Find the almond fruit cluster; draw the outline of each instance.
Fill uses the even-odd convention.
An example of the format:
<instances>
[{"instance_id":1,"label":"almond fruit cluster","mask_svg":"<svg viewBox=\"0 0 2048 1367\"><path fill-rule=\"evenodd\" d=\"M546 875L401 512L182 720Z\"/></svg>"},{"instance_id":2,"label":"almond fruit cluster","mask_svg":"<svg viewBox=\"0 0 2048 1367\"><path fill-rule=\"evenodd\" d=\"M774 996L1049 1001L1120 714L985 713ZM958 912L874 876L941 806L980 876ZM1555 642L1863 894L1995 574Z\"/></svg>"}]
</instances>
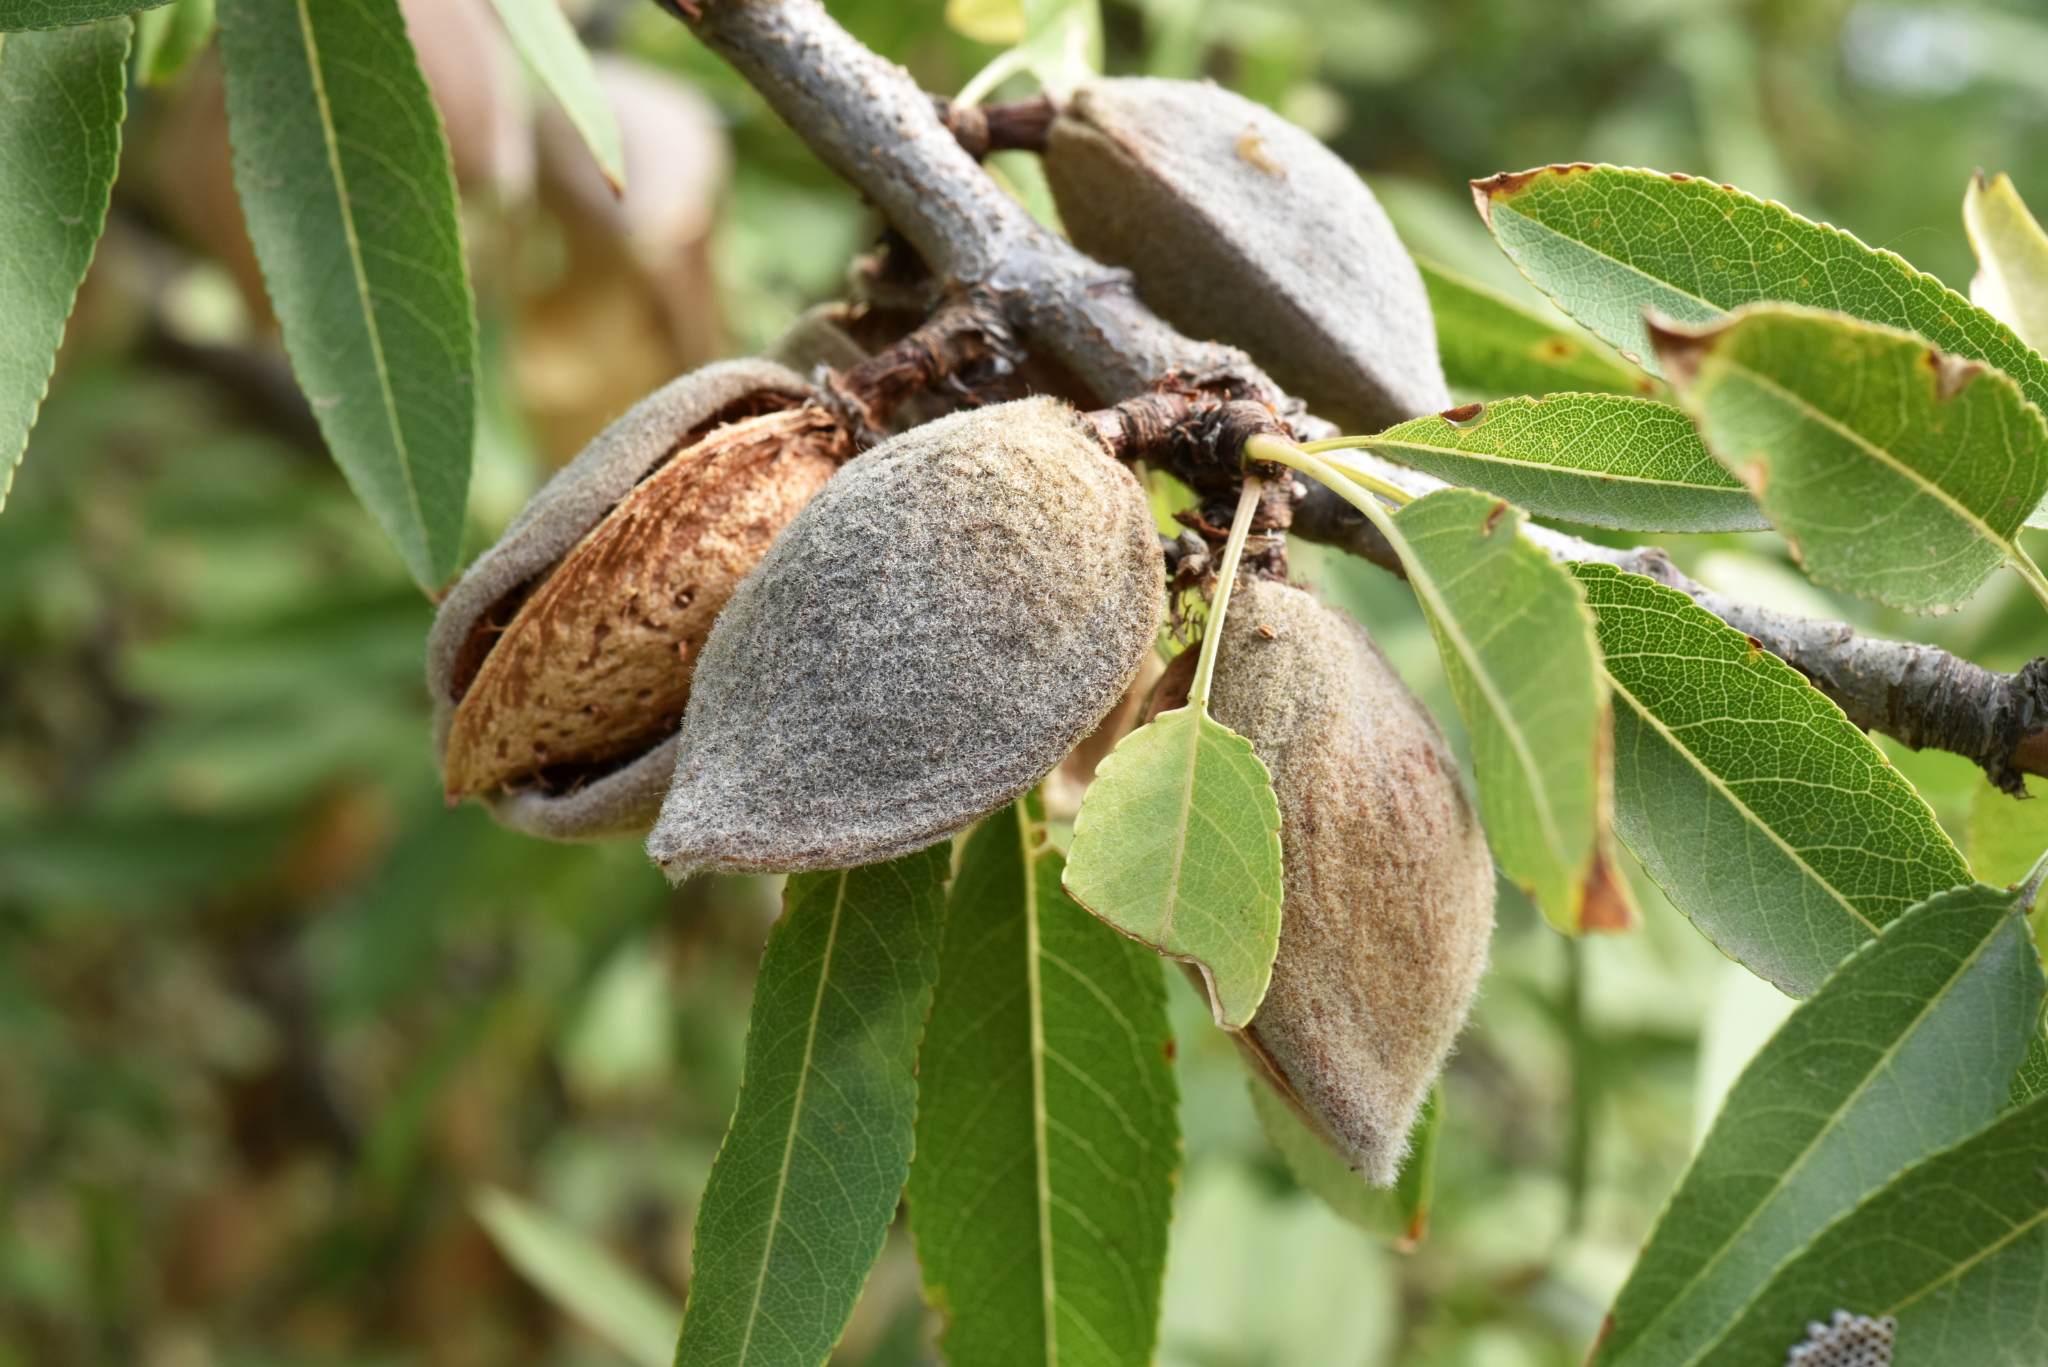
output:
<instances>
[{"instance_id":1,"label":"almond fruit cluster","mask_svg":"<svg viewBox=\"0 0 2048 1367\"><path fill-rule=\"evenodd\" d=\"M915 401L917 424L865 451L828 394L782 363L740 360L693 371L640 402L554 478L444 599L427 648L442 772L449 799L477 798L510 827L560 840L639 832L665 872L791 872L869 864L944 841L1063 769L1076 787L1140 711L1167 600L1161 543L1145 489L1069 403L1039 396L943 414L933 394ZM1241 1041L1268 1083L1355 1169L1376 1184L1394 1180L1415 1117L1457 1034L1486 961L1495 886L1487 844L1438 729L1358 625L1289 584L1250 577L1228 612L1209 704L1214 718L1247 738L1272 775L1282 819L1284 919L1268 997ZM1080 90L1052 125L1044 161L1065 224L1081 248L1131 271L1144 298L1180 328L1240 346L1324 415L1358 427L1447 406L1423 285L1369 189L1317 140L1258 106L1205 83L1107 79ZM851 366L863 353L833 313L809 315L778 352L796 366ZM1196 656L1186 652L1160 678L1151 711L1183 700Z\"/></svg>"}]
</instances>

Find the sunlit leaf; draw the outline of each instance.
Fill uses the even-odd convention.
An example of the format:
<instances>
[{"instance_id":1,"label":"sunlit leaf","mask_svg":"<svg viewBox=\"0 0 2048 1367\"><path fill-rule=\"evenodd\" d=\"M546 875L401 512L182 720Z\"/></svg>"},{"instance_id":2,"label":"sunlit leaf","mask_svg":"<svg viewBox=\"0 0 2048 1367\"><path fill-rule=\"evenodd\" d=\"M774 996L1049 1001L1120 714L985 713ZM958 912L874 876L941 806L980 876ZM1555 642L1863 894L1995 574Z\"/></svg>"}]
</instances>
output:
<instances>
[{"instance_id":1,"label":"sunlit leaf","mask_svg":"<svg viewBox=\"0 0 2048 1367\"><path fill-rule=\"evenodd\" d=\"M125 104L125 62L132 26L125 18L51 33L19 33L0 42L0 508L4 505L48 385L75 298L103 228L118 161Z\"/></svg>"},{"instance_id":2,"label":"sunlit leaf","mask_svg":"<svg viewBox=\"0 0 2048 1367\"><path fill-rule=\"evenodd\" d=\"M624 189L626 172L622 137L614 111L601 86L589 53L556 0L492 0L521 57L557 101L615 192Z\"/></svg>"},{"instance_id":3,"label":"sunlit leaf","mask_svg":"<svg viewBox=\"0 0 2048 1367\"><path fill-rule=\"evenodd\" d=\"M473 1200L477 1217L506 1259L553 1301L612 1344L637 1367L669 1367L683 1309L610 1252L548 1212L502 1190L486 1187Z\"/></svg>"},{"instance_id":4,"label":"sunlit leaf","mask_svg":"<svg viewBox=\"0 0 2048 1367\"><path fill-rule=\"evenodd\" d=\"M1748 492L1713 459L1684 413L1658 401L1605 394L1557 394L1544 398L1507 398L1402 423L1359 443L1370 450L1448 481L1498 494L1536 514L1622 529L1672 531L1750 530L1766 526Z\"/></svg>"},{"instance_id":5,"label":"sunlit leaf","mask_svg":"<svg viewBox=\"0 0 2048 1367\"><path fill-rule=\"evenodd\" d=\"M1278 946L1282 893L1279 809L1269 775L1248 741L1191 705L1167 712L1125 738L1100 766L1076 820L1063 886L1083 906L1127 935L1163 953L1193 963L1207 980L1216 1021L1233 1029L1247 1024L1264 996Z\"/></svg>"},{"instance_id":6,"label":"sunlit leaf","mask_svg":"<svg viewBox=\"0 0 2048 1367\"><path fill-rule=\"evenodd\" d=\"M1969 880L1969 871L1925 803L1864 733L1801 675L1675 590L1605 565L1585 563L1574 568L1597 618L1600 643L1616 700L1614 759L1618 832L1666 895L1725 953L1790 994L1808 995L1852 952L1918 901Z\"/></svg>"},{"instance_id":7,"label":"sunlit leaf","mask_svg":"<svg viewBox=\"0 0 2048 1367\"><path fill-rule=\"evenodd\" d=\"M128 15L167 4L171 0L0 0L0 32L47 29L89 24L100 20Z\"/></svg>"},{"instance_id":8,"label":"sunlit leaf","mask_svg":"<svg viewBox=\"0 0 2048 1367\"><path fill-rule=\"evenodd\" d=\"M1430 624L1470 740L1481 810L1494 856L1507 876L1528 891L1552 924L1567 932L1624 929L1632 920L1629 896L1611 855L1609 778L1610 708L1591 616L1572 574L1520 534L1523 514L1501 500L1467 489L1439 491L1406 506L1392 519L1402 541L1395 547Z\"/></svg>"},{"instance_id":9,"label":"sunlit leaf","mask_svg":"<svg viewBox=\"0 0 2048 1367\"><path fill-rule=\"evenodd\" d=\"M943 1347L950 1362L1041 1367L1053 1364L1145 1364L1152 1360L1179 1148L1170 1037L1160 961L1074 904L1060 888L1061 857L1047 844L1035 797L991 816L969 838L950 892L937 991L920 1063L916 1154L908 1186L910 1218L928 1298L944 1319Z\"/></svg>"},{"instance_id":10,"label":"sunlit leaf","mask_svg":"<svg viewBox=\"0 0 2048 1367\"><path fill-rule=\"evenodd\" d=\"M763 957L748 1035L742 1090L698 1211L689 1295L675 1360L697 1367L818 1367L831 1353L883 1243L909 1171L917 1097L916 1058L937 974L950 848L942 845L885 864L791 877L783 911Z\"/></svg>"},{"instance_id":11,"label":"sunlit leaf","mask_svg":"<svg viewBox=\"0 0 2048 1367\"><path fill-rule=\"evenodd\" d=\"M1652 342L1713 454L1746 484L1814 580L1911 611L1945 611L1965 600L2001 563L2011 563L2048 605L2048 582L2016 544L2020 527L2048 490L2048 424L2011 379L1982 365L1943 354L1912 335L1837 314L1780 305L1754 305L1701 328L1653 327Z\"/></svg>"},{"instance_id":12,"label":"sunlit leaf","mask_svg":"<svg viewBox=\"0 0 2048 1367\"><path fill-rule=\"evenodd\" d=\"M2048 236L2031 213L2008 175L2001 173L1987 181L1980 172L1973 176L1965 195L1962 217L1980 268L1971 285L1972 301L2009 325L2036 352L2048 346Z\"/></svg>"},{"instance_id":13,"label":"sunlit leaf","mask_svg":"<svg viewBox=\"0 0 2048 1367\"><path fill-rule=\"evenodd\" d=\"M1027 32L1027 19L1024 0L947 0L945 15L948 26L973 41L994 45L1006 46L1022 42Z\"/></svg>"},{"instance_id":14,"label":"sunlit leaf","mask_svg":"<svg viewBox=\"0 0 2048 1367\"><path fill-rule=\"evenodd\" d=\"M1453 392L1474 400L1569 391L1604 392L1639 396L1651 394L1658 386L1648 374L1627 365L1581 331L1549 321L1487 287L1427 261L1418 261L1433 313L1446 381Z\"/></svg>"},{"instance_id":15,"label":"sunlit leaf","mask_svg":"<svg viewBox=\"0 0 2048 1367\"><path fill-rule=\"evenodd\" d=\"M1823 1229L1893 1177L1990 1121L2002 1107L2043 996L2042 975L2010 893L1978 886L1947 891L1911 910L1873 944L1855 955L1787 1020L1738 1080L1618 1299L1596 1364L1765 1361L1762 1338L1746 1358L1726 1351L1730 1324L1755 1320L1759 1304L1772 1300L1773 1273L1786 1259L1830 1242ZM1874 1316L1896 1310L1809 1283L1802 1290L1828 1299L1806 1303L1775 1326L1777 1351L1788 1348L1809 1320L1824 1320L1836 1307ZM1865 1251L1883 1260L1893 1256L1872 1244ZM1899 1360L1950 1362L1939 1354ZM2033 1181L2048 1203L2048 1180Z\"/></svg>"},{"instance_id":16,"label":"sunlit leaf","mask_svg":"<svg viewBox=\"0 0 2048 1367\"><path fill-rule=\"evenodd\" d=\"M292 363L335 459L421 585L434 586L451 574L459 551L472 448L476 325L456 213L455 189L441 126L393 0L220 0L220 24L237 190Z\"/></svg>"},{"instance_id":17,"label":"sunlit leaf","mask_svg":"<svg viewBox=\"0 0 2048 1367\"><path fill-rule=\"evenodd\" d=\"M2005 324L1893 253L1869 247L1848 234L1714 181L1644 170L1578 164L1500 175L1474 183L1475 200L1498 242L1528 278L1580 322L1631 359L1661 374L1643 328L1647 308L1682 323L1704 324L1745 303L1781 301L1834 310L1915 333L1948 352L1984 362L2010 375L2034 404L2048 408L2048 362L2025 345ZM2033 512L2038 526L2048 519L2048 507Z\"/></svg>"}]
</instances>

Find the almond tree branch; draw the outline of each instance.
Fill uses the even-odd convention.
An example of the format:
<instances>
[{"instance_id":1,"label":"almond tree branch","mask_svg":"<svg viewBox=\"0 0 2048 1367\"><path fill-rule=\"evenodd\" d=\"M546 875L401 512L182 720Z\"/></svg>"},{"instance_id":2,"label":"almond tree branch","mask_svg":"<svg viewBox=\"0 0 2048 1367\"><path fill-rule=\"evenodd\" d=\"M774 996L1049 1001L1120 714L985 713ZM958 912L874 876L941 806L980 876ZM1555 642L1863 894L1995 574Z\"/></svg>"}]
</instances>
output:
<instances>
[{"instance_id":1,"label":"almond tree branch","mask_svg":"<svg viewBox=\"0 0 2048 1367\"><path fill-rule=\"evenodd\" d=\"M1255 401L1279 414L1302 441L1332 434L1238 350L1189 338L1166 324L1137 299L1128 275L1092 260L1038 223L992 181L956 137L939 105L900 68L874 54L833 20L817 0L657 0L738 71L834 172L867 195L942 282L990 298L1028 345L1056 358L1109 405L1168 385L1197 386L1221 398ZM1617 550L1534 526L1529 534L1559 559L1595 559L1651 577L1679 590L1807 675L1860 726L1885 732L1915 748L1932 746L1967 756L2010 791L2023 773L2048 774L2048 661L2038 660L2015 676L1986 670L1929 646L1869 638L1843 623L1812 620L1723 597L1685 576L1655 546ZM1362 516L1326 489L1301 489L1291 526L1296 534L1340 547L1398 573L1398 560ZM1348 458L1418 495L1443 487L1442 481L1356 451ZM1211 495L1239 472L1211 465L1175 471Z\"/></svg>"}]
</instances>

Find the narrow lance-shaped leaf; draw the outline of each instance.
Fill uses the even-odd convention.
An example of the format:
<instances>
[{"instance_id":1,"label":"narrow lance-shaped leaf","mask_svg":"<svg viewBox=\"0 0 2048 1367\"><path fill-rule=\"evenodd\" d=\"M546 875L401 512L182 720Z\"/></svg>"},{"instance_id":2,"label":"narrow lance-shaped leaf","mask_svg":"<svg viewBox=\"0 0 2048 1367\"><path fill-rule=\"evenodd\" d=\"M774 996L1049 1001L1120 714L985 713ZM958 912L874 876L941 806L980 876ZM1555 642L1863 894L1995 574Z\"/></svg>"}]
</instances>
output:
<instances>
[{"instance_id":1,"label":"narrow lance-shaped leaf","mask_svg":"<svg viewBox=\"0 0 2048 1367\"><path fill-rule=\"evenodd\" d=\"M493 0L497 10L521 56L559 104L615 192L624 190L626 170L622 137L613 108L602 89L590 55L556 0Z\"/></svg>"},{"instance_id":2,"label":"narrow lance-shaped leaf","mask_svg":"<svg viewBox=\"0 0 2048 1367\"><path fill-rule=\"evenodd\" d=\"M1590 615L1572 575L1521 534L1522 513L1501 501L1470 490L1441 490L1402 508L1393 520L1401 539L1394 545L1427 616L1471 744L1482 815L1496 859L1510 878L1529 892L1552 924L1567 932L1625 929L1633 920L1630 896L1610 850L1610 707Z\"/></svg>"},{"instance_id":3,"label":"narrow lance-shaped leaf","mask_svg":"<svg viewBox=\"0 0 2048 1367\"><path fill-rule=\"evenodd\" d=\"M1360 510L1393 548L1426 616L1469 737L1489 844L1502 870L1528 893L1552 924L1567 933L1623 930L1633 924L1634 904L1614 857L1611 822L1611 715L1591 614L1572 574L1520 534L1524 515L1506 502L1468 489L1441 489L1390 514L1358 479L1373 479L1317 453L1270 437L1256 435L1245 444L1248 458L1289 465L1323 482ZM1389 497L1408 495L1385 485Z\"/></svg>"},{"instance_id":4,"label":"narrow lance-shaped leaf","mask_svg":"<svg viewBox=\"0 0 2048 1367\"><path fill-rule=\"evenodd\" d=\"M1783 1350L1808 1322L1828 1319L1835 1310L1896 1321L1893 1361L1903 1367L1924 1363L1950 1367L2004 1367L2048 1361L2048 1180L2041 1169L2048 1150L2048 1096L2016 1108L1965 1141L1910 1169L1818 1236L1800 1256L1784 1265L1699 1361L1717 1364L1750 1363Z\"/></svg>"},{"instance_id":5,"label":"narrow lance-shaped leaf","mask_svg":"<svg viewBox=\"0 0 2048 1367\"><path fill-rule=\"evenodd\" d=\"M337 463L422 586L435 586L452 572L459 550L472 449L476 324L460 237L449 152L395 0L219 0L219 17L237 190L290 357Z\"/></svg>"},{"instance_id":6,"label":"narrow lance-shaped leaf","mask_svg":"<svg viewBox=\"0 0 2048 1367\"><path fill-rule=\"evenodd\" d=\"M1453 483L1485 489L1540 515L1629 530L1685 532L1758 529L1766 526L1748 492L1716 462L1683 412L1659 401L1604 394L1558 394L1543 398L1509 398L1412 420L1369 437L1345 440Z\"/></svg>"},{"instance_id":7,"label":"narrow lance-shaped leaf","mask_svg":"<svg viewBox=\"0 0 2048 1367\"><path fill-rule=\"evenodd\" d=\"M2009 176L2002 173L1987 181L1980 171L1973 176L1965 195L1962 217L1980 268L1971 283L1971 296L1974 303L2008 324L2024 342L2038 352L2048 345L2048 236L2022 200Z\"/></svg>"},{"instance_id":8,"label":"narrow lance-shaped leaf","mask_svg":"<svg viewBox=\"0 0 2048 1367\"><path fill-rule=\"evenodd\" d=\"M0 32L51 29L91 24L97 21L129 15L166 4L171 0L0 0Z\"/></svg>"},{"instance_id":9,"label":"narrow lance-shaped leaf","mask_svg":"<svg viewBox=\"0 0 2048 1367\"><path fill-rule=\"evenodd\" d=\"M1833 310L1918 334L1948 352L1987 363L2011 376L2034 404L2048 408L2048 361L2026 345L2004 323L1893 253L1869 247L1844 231L1803 218L1782 206L1708 180L1644 170L1577 164L1504 174L1473 183L1475 199L1496 239L1525 275L1573 317L1630 358L1661 374L1645 333L1644 312L1649 308L1681 323L1702 324L1746 303L1780 301ZM2048 507L2036 508L2033 525L2048 525Z\"/></svg>"},{"instance_id":10,"label":"narrow lance-shaped leaf","mask_svg":"<svg viewBox=\"0 0 2048 1367\"><path fill-rule=\"evenodd\" d=\"M914 1065L937 974L949 849L942 845L885 864L791 877L784 910L764 953L747 1040L741 1093L698 1211L689 1294L676 1360L694 1367L817 1367L832 1353L892 1222L910 1164L917 1096Z\"/></svg>"},{"instance_id":11,"label":"narrow lance-shaped leaf","mask_svg":"<svg viewBox=\"0 0 2048 1367\"><path fill-rule=\"evenodd\" d=\"M1050 847L1034 797L987 818L967 842L949 899L938 986L920 1064L916 1154L908 1186L910 1218L928 1298L944 1319L943 1349L950 1362L1023 1367L1078 1363L1139 1367L1152 1360L1179 1148L1170 1034L1160 960L1076 906L1060 888L1061 856Z\"/></svg>"},{"instance_id":12,"label":"narrow lance-shaped leaf","mask_svg":"<svg viewBox=\"0 0 2048 1367\"><path fill-rule=\"evenodd\" d=\"M1445 379L1453 393L1472 400L1568 391L1588 391L1640 396L1652 394L1660 386L1644 372L1626 364L1578 329L1557 325L1490 289L1433 263L1417 260L1434 318Z\"/></svg>"},{"instance_id":13,"label":"narrow lance-shaped leaf","mask_svg":"<svg viewBox=\"0 0 2048 1367\"><path fill-rule=\"evenodd\" d=\"M1623 840L1673 902L1725 953L1791 995L1810 995L1847 955L1918 901L1969 880L1969 870L1925 803L1866 735L1801 675L1677 591L1606 565L1583 563L1574 568L1597 618L1600 645L1616 701L1614 758L1617 828Z\"/></svg>"},{"instance_id":14,"label":"narrow lance-shaped leaf","mask_svg":"<svg viewBox=\"0 0 2048 1367\"><path fill-rule=\"evenodd\" d=\"M616 1347L636 1367L669 1367L682 1308L603 1247L550 1213L504 1191L486 1187L475 1199L476 1216L507 1260L557 1304Z\"/></svg>"},{"instance_id":15,"label":"narrow lance-shaped leaf","mask_svg":"<svg viewBox=\"0 0 2048 1367\"><path fill-rule=\"evenodd\" d=\"M1127 735L1099 767L1078 814L1062 884L1078 903L1128 936L1195 967L1206 985L1214 1018L1221 1027L1240 1029L1249 1022L1266 992L1278 946L1283 894L1279 809L1269 773L1246 739L1209 716L1205 706L1230 594L1258 492L1258 481L1248 479L1220 568L1190 700Z\"/></svg>"},{"instance_id":16,"label":"narrow lance-shaped leaf","mask_svg":"<svg viewBox=\"0 0 2048 1367\"><path fill-rule=\"evenodd\" d=\"M2011 563L2048 606L2048 580L2017 545L2016 534L2048 489L2048 423L2008 376L1930 348L1916 336L1841 315L1782 305L1754 305L1698 329L1654 325L1651 340L1711 451L1749 486L1806 571L1817 581L1911 611L1946 611L1966 599L2002 563Z\"/></svg>"},{"instance_id":17,"label":"narrow lance-shaped leaf","mask_svg":"<svg viewBox=\"0 0 2048 1367\"><path fill-rule=\"evenodd\" d=\"M1352 1224L1405 1250L1413 1250L1426 1235L1433 1201L1437 1149L1443 1122L1443 1090L1440 1080L1432 1089L1408 1141L1409 1151L1393 1188L1370 1187L1346 1160L1310 1129L1298 1113L1261 1077L1247 1078L1254 1111L1267 1140L1281 1156L1299 1185Z\"/></svg>"},{"instance_id":18,"label":"narrow lance-shaped leaf","mask_svg":"<svg viewBox=\"0 0 2048 1367\"><path fill-rule=\"evenodd\" d=\"M47 387L75 298L102 230L117 166L124 109L125 61L132 25L125 19L57 32L17 34L0 43L0 508L4 506Z\"/></svg>"},{"instance_id":19,"label":"narrow lance-shaped leaf","mask_svg":"<svg viewBox=\"0 0 2048 1367\"><path fill-rule=\"evenodd\" d=\"M1754 1303L1780 1264L1894 1175L1977 1130L2000 1111L2043 997L2043 980L2011 893L1976 885L1945 892L1909 911L1880 939L1855 955L1791 1016L1741 1075L1623 1289L1594 1362L1601 1364L1677 1364L1701 1361L1724 1327ZM1833 1305L1816 1305L1789 1326L1779 1347L1788 1347L1807 1319L1826 1319Z\"/></svg>"}]
</instances>

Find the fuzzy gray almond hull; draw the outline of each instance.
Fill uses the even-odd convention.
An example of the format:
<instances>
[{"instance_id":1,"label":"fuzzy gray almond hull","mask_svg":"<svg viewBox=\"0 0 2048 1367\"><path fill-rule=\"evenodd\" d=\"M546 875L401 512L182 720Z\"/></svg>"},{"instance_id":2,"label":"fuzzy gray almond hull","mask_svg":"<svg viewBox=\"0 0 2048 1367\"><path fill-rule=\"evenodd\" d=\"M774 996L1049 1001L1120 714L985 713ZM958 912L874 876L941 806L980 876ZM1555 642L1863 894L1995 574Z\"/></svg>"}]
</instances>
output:
<instances>
[{"instance_id":1,"label":"fuzzy gray almond hull","mask_svg":"<svg viewBox=\"0 0 2048 1367\"><path fill-rule=\"evenodd\" d=\"M673 879L698 871L791 871L852 866L885 859L942 840L1036 784L1115 705L1152 647L1163 607L1163 562L1147 501L1137 479L1103 452L1068 406L1042 397L961 413L916 428L854 459L792 523L734 595L707 643L683 723L673 784L647 848Z\"/></svg>"},{"instance_id":2,"label":"fuzzy gray almond hull","mask_svg":"<svg viewBox=\"0 0 2048 1367\"><path fill-rule=\"evenodd\" d=\"M614 422L534 496L495 545L478 557L441 603L427 641L427 680L433 704L436 752L444 767L457 709L482 668L489 645L506 624L502 618L652 472L671 458L690 435L735 409L800 405L816 393L802 378L783 366L742 359L703 367L655 391ZM657 739L647 751L557 789L538 784L481 794L480 799L501 824L539 838L575 841L646 832L657 813L673 766L673 735Z\"/></svg>"},{"instance_id":3,"label":"fuzzy gray almond hull","mask_svg":"<svg viewBox=\"0 0 2048 1367\"><path fill-rule=\"evenodd\" d=\"M1243 1040L1282 1094L1353 1167L1379 1186L1395 1181L1413 1124L1465 1018L1485 965L1493 918L1495 878L1483 831L1460 786L1455 762L1433 721L1358 625L1299 589L1255 579L1233 596L1210 698L1211 714L1247 738L1273 775L1282 816L1285 888L1281 939L1268 993Z\"/></svg>"},{"instance_id":4,"label":"fuzzy gray almond hull","mask_svg":"<svg viewBox=\"0 0 2048 1367\"><path fill-rule=\"evenodd\" d=\"M1240 347L1321 416L1354 431L1370 431L1449 406L1430 307L1420 275L1375 197L1348 165L1312 136L1264 107L1212 84L1150 78L1100 80L1082 89L1054 125L1044 162L1062 219L1077 245L1100 260L1132 270L1145 302L1180 329Z\"/></svg>"}]
</instances>

